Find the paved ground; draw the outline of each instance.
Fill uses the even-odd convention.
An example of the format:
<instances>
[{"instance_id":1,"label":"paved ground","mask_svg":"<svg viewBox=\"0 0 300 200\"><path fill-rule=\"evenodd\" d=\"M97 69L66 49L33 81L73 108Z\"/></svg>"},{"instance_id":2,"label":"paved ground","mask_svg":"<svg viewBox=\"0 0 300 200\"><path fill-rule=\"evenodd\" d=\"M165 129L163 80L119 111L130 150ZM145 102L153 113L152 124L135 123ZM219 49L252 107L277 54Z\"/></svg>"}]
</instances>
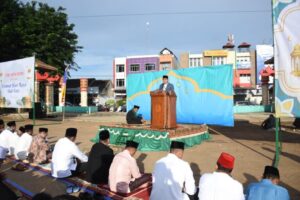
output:
<instances>
[{"instance_id":1,"label":"paved ground","mask_svg":"<svg viewBox=\"0 0 300 200\"><path fill-rule=\"evenodd\" d=\"M244 114L236 115L235 128L211 126L210 131L213 139L185 151L184 159L191 163L197 183L201 174L208 172L212 172L215 168L215 164L220 152L225 151L235 155L236 159L236 166L232 175L246 186L250 182L259 180L262 174L265 165L271 165L274 159L275 143L275 135L274 131L265 131L260 129L259 124L269 115L265 113L254 113L250 114ZM50 132L49 137L51 142L55 142L59 138L63 136L66 128L71 127L75 127L79 129L79 133L77 141L82 150L88 152L93 144L88 140L95 136L99 125L114 122L124 122L124 115L119 113L115 114L106 113L104 114L95 114L91 116L79 116L81 117L68 116L63 124L59 122L54 118L50 120L37 121L38 126L35 129L36 132L40 126L48 127ZM293 199L300 199L300 131L291 129L291 121L288 119L282 119L282 124L285 129L281 132L282 148L282 153L280 158L279 167L281 175L281 184L288 189ZM149 153L138 153L136 156L141 170L147 172L152 172L155 161L167 154L167 152L151 152ZM3 116L4 120L11 118L22 120L17 114L13 116ZM18 123L18 125L22 125L31 121L29 119Z\"/></svg>"}]
</instances>

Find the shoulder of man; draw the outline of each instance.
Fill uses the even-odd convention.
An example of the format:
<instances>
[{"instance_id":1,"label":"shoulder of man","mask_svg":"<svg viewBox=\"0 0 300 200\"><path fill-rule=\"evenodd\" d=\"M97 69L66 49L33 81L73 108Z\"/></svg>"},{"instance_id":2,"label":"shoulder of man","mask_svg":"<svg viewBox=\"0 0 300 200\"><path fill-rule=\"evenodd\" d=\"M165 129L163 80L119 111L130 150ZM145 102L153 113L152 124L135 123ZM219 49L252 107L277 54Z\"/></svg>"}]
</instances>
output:
<instances>
[{"instance_id":1,"label":"shoulder of man","mask_svg":"<svg viewBox=\"0 0 300 200\"><path fill-rule=\"evenodd\" d=\"M182 164L183 167L187 168L191 168L189 163L187 161L180 159L179 159L181 164Z\"/></svg>"},{"instance_id":2,"label":"shoulder of man","mask_svg":"<svg viewBox=\"0 0 300 200\"><path fill-rule=\"evenodd\" d=\"M202 175L201 174L200 180L211 179L209 178L213 177L213 173L206 173Z\"/></svg>"},{"instance_id":3,"label":"shoulder of man","mask_svg":"<svg viewBox=\"0 0 300 200\"><path fill-rule=\"evenodd\" d=\"M284 194L289 195L288 192L288 190L287 189L283 187L278 185L274 185L276 189L280 191L280 192Z\"/></svg>"},{"instance_id":4,"label":"shoulder of man","mask_svg":"<svg viewBox=\"0 0 300 200\"><path fill-rule=\"evenodd\" d=\"M243 191L243 185L238 181L233 178L232 179L232 183L235 188L241 190L239 191Z\"/></svg>"},{"instance_id":5,"label":"shoulder of man","mask_svg":"<svg viewBox=\"0 0 300 200\"><path fill-rule=\"evenodd\" d=\"M104 154L111 153L113 153L113 151L109 146L102 143L98 143L97 147L100 149L102 149Z\"/></svg>"}]
</instances>

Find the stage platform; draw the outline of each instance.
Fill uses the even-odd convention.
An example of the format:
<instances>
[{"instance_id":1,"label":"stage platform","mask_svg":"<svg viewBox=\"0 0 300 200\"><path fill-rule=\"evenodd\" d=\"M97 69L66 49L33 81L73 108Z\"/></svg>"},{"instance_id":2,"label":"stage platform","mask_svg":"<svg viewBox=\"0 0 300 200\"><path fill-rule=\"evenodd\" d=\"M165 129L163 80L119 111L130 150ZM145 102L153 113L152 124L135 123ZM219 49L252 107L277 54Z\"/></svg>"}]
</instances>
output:
<instances>
[{"instance_id":1,"label":"stage platform","mask_svg":"<svg viewBox=\"0 0 300 200\"><path fill-rule=\"evenodd\" d=\"M110 143L114 145L124 145L127 140L133 140L139 143L138 151L169 151L170 142L174 140L184 142L187 148L192 147L199 144L203 141L208 140L210 137L207 125L183 125L179 124L176 129L151 129L149 125L138 125L116 124L110 125L101 125L98 132L95 137L91 141L95 143L99 141L98 135L99 131L104 130L108 130L110 133Z\"/></svg>"}]
</instances>

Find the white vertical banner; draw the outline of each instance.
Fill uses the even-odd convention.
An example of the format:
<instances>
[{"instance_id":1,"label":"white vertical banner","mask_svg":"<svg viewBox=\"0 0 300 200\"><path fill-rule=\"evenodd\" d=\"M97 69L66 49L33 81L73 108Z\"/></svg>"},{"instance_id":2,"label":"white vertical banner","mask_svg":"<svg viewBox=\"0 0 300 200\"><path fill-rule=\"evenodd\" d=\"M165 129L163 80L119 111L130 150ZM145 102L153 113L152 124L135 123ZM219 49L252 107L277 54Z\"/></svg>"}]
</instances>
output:
<instances>
[{"instance_id":1,"label":"white vertical banner","mask_svg":"<svg viewBox=\"0 0 300 200\"><path fill-rule=\"evenodd\" d=\"M275 96L276 116L279 117L287 116L292 117L300 117L300 0L275 0L273 3L274 38L275 50L274 58L275 58L275 90L276 98Z\"/></svg>"},{"instance_id":2,"label":"white vertical banner","mask_svg":"<svg viewBox=\"0 0 300 200\"><path fill-rule=\"evenodd\" d=\"M7 108L31 108L34 96L34 73L35 57L30 57L21 59L5 62L0 63L0 107Z\"/></svg>"}]
</instances>

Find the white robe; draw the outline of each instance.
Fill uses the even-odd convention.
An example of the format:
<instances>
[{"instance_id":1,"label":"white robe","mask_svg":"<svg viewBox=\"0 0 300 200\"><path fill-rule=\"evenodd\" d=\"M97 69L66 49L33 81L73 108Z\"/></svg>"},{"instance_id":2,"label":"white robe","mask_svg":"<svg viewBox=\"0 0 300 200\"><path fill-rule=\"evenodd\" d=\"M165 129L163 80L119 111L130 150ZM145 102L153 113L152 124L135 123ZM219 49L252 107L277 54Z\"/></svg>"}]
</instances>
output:
<instances>
[{"instance_id":1,"label":"white robe","mask_svg":"<svg viewBox=\"0 0 300 200\"><path fill-rule=\"evenodd\" d=\"M205 174L201 176L199 183L199 196L198 194L199 199L204 200L244 200L245 198L243 192L243 188L242 184L232 178L232 177L225 173L221 172L214 172L211 174Z\"/></svg>"},{"instance_id":2,"label":"white robe","mask_svg":"<svg viewBox=\"0 0 300 200\"><path fill-rule=\"evenodd\" d=\"M152 191L150 196L150 200L184 200L189 199L186 194L193 195L196 191L195 182L191 168L189 164L170 152L167 156L157 161L154 168L153 174L153 186ZM182 192L184 189L184 193Z\"/></svg>"},{"instance_id":3,"label":"white robe","mask_svg":"<svg viewBox=\"0 0 300 200\"><path fill-rule=\"evenodd\" d=\"M25 160L27 158L29 149L32 141L32 136L29 134L25 132L18 140L16 144L15 155L16 158L21 160Z\"/></svg>"},{"instance_id":4,"label":"white robe","mask_svg":"<svg viewBox=\"0 0 300 200\"><path fill-rule=\"evenodd\" d=\"M18 141L19 137L16 132L13 133L9 130L7 129L3 131L2 132L0 135L0 146L8 149L9 151L9 155L14 155L16 144Z\"/></svg>"},{"instance_id":5,"label":"white robe","mask_svg":"<svg viewBox=\"0 0 300 200\"><path fill-rule=\"evenodd\" d=\"M82 162L86 162L88 161L88 157L80 151L76 144L67 138L65 137L60 139L59 139L54 148L54 150L52 156L51 171L52 169L52 176L58 178L62 178L67 177L72 175L71 171L75 171L77 166L76 160L74 159L75 157L82 161Z\"/></svg>"},{"instance_id":6,"label":"white robe","mask_svg":"<svg viewBox=\"0 0 300 200\"><path fill-rule=\"evenodd\" d=\"M0 146L0 159L3 160L5 159L8 152L8 149Z\"/></svg>"}]
</instances>

